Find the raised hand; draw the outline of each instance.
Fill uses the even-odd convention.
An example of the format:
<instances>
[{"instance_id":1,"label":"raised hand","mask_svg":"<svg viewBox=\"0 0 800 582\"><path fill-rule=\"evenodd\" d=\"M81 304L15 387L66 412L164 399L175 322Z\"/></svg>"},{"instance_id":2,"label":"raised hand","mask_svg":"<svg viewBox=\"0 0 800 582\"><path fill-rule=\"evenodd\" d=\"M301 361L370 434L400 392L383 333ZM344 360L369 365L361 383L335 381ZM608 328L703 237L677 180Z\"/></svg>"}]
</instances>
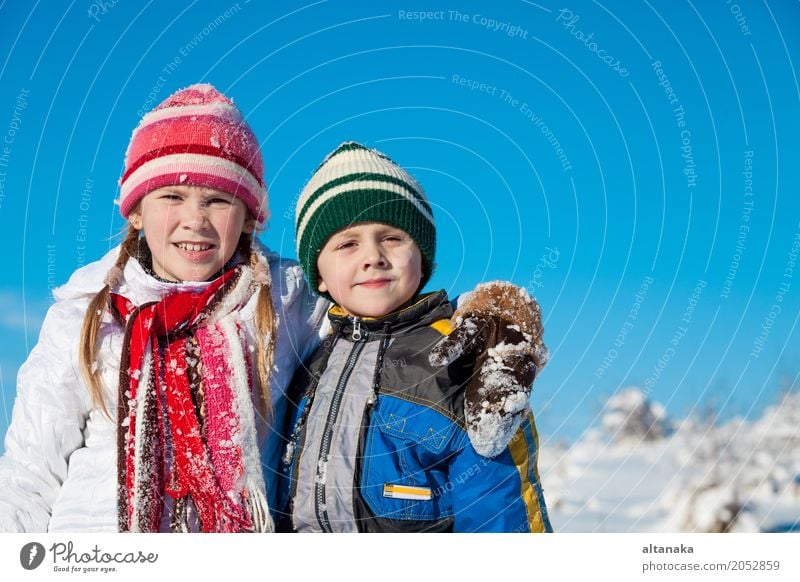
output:
<instances>
[{"instance_id":1,"label":"raised hand","mask_svg":"<svg viewBox=\"0 0 800 582\"><path fill-rule=\"evenodd\" d=\"M479 285L467 297L453 315L454 330L434 347L429 357L432 365L445 366L462 357L474 361L473 372L465 391L465 416L470 439L478 454L489 457L496 456L506 447L530 409L529 401L534 377L546 364L550 354L543 342L543 328L539 304L525 290L510 283L497 281Z\"/></svg>"}]
</instances>

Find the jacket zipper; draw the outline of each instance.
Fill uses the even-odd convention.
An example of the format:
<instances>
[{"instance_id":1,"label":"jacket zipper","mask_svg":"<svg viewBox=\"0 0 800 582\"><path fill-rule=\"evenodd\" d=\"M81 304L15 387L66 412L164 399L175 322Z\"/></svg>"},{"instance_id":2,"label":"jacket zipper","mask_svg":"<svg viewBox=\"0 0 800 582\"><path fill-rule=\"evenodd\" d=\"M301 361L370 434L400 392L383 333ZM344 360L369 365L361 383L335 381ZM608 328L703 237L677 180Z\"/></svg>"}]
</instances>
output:
<instances>
[{"instance_id":1,"label":"jacket zipper","mask_svg":"<svg viewBox=\"0 0 800 582\"><path fill-rule=\"evenodd\" d=\"M317 465L317 471L315 481L315 500L314 505L316 517L322 531L326 533L333 533L326 505L326 488L328 456L330 452L333 428L337 420L346 385L358 359L366 343L367 332L361 332L360 320L353 317L353 328L352 337L354 344L337 384L329 409L323 433Z\"/></svg>"},{"instance_id":2,"label":"jacket zipper","mask_svg":"<svg viewBox=\"0 0 800 582\"><path fill-rule=\"evenodd\" d=\"M354 342L359 341L362 337L361 327L361 323L359 319L355 317L351 317L353 324L352 338Z\"/></svg>"},{"instance_id":3,"label":"jacket zipper","mask_svg":"<svg viewBox=\"0 0 800 582\"><path fill-rule=\"evenodd\" d=\"M360 477L362 473L365 444L372 412L377 404L380 387L380 376L383 366L383 359L389 344L389 337L388 328L384 328L384 337L379 348L376 360L376 366L372 384L373 393L368 399L362 416L360 432L357 444L353 488L357 492L354 498L354 515L358 533L369 531L368 518L374 517L364 504L363 510L361 506L363 502Z\"/></svg>"},{"instance_id":4,"label":"jacket zipper","mask_svg":"<svg viewBox=\"0 0 800 582\"><path fill-rule=\"evenodd\" d=\"M290 489L287 507L287 514L291 521L293 530L294 503L297 493L298 481L296 477L300 458L305 447L307 431L306 423L310 409L313 404L316 392L321 376L321 371L319 376L315 377L311 382L311 387L307 394L306 402L302 410L298 410L298 416L292 432L290 444L292 448L291 453L282 459L285 465ZM327 366L327 362L336 345L339 335L338 330L334 330L333 335L325 341L331 342L326 348L322 365L323 369Z\"/></svg>"}]
</instances>

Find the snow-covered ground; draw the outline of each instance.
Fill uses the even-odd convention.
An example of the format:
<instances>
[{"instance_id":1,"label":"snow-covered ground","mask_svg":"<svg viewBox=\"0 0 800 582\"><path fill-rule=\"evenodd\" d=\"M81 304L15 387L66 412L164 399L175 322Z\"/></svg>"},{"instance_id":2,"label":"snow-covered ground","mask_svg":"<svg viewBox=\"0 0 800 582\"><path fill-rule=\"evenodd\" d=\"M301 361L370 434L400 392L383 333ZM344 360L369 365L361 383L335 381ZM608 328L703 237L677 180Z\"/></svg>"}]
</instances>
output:
<instances>
[{"instance_id":1,"label":"snow-covered ground","mask_svg":"<svg viewBox=\"0 0 800 582\"><path fill-rule=\"evenodd\" d=\"M659 404L649 403L639 388L623 390L609 400L599 427L588 431L583 438L569 448L556 446L543 440L539 467L551 520L556 532L631 532L732 531L737 532L800 531L800 392L789 393L756 420L748 422L738 419L719 424L712 419L670 421Z\"/></svg>"}]
</instances>

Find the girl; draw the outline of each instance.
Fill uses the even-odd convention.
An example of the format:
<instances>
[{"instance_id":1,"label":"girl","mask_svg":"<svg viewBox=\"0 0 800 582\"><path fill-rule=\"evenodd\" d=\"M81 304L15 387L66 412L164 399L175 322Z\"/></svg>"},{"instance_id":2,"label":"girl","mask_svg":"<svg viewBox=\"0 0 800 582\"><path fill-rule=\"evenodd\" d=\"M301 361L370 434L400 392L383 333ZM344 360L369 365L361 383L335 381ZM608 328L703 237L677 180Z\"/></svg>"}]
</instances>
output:
<instances>
[{"instance_id":1,"label":"girl","mask_svg":"<svg viewBox=\"0 0 800 582\"><path fill-rule=\"evenodd\" d=\"M125 241L100 260L77 270L54 294L56 302L47 313L38 342L19 371L17 398L0 465L0 531L204 531L211 532L272 531L286 411L285 390L297 366L318 346L320 325L330 304L310 293L298 263L283 259L258 244L253 234L269 217L261 154L255 137L233 102L209 85L195 85L176 93L142 118L130 141L121 182L121 212L130 224ZM443 351L454 357L466 350L480 352L475 361L498 365L485 356L495 340L477 341L471 330L478 329L466 304L459 310L470 332L453 334Z\"/></svg>"},{"instance_id":2,"label":"girl","mask_svg":"<svg viewBox=\"0 0 800 582\"><path fill-rule=\"evenodd\" d=\"M0 468L0 531L247 531L271 531L268 497L274 476L261 468L277 466L281 436L267 429L263 410L281 419L284 389L299 361L315 344L322 310L307 292L299 265L283 260L254 243L253 231L268 218L262 159L256 139L234 104L210 85L196 85L176 93L144 117L132 137L121 182L121 214L130 222L126 239L100 261L80 269L55 293L56 301L47 314L38 343L19 372L17 401Z\"/></svg>"}]
</instances>

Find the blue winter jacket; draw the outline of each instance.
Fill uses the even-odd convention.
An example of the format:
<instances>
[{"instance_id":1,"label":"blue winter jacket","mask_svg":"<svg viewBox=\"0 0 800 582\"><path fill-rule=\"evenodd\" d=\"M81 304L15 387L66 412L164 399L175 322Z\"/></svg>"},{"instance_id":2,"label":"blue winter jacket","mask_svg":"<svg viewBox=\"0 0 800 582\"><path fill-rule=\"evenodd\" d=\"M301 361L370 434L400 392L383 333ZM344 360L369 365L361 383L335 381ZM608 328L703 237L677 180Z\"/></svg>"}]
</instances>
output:
<instances>
[{"instance_id":1,"label":"blue winter jacket","mask_svg":"<svg viewBox=\"0 0 800 582\"><path fill-rule=\"evenodd\" d=\"M328 311L333 332L296 375L289 390L291 437L283 462L282 513L284 530L327 532L551 532L537 466L538 438L531 414L502 453L492 459L480 456L470 443L464 421L464 387L472 371L471 366L458 363L439 368L430 365L427 355L443 334L449 333L452 308L444 291L424 296L414 305L379 319L348 318L338 306Z\"/></svg>"}]
</instances>

